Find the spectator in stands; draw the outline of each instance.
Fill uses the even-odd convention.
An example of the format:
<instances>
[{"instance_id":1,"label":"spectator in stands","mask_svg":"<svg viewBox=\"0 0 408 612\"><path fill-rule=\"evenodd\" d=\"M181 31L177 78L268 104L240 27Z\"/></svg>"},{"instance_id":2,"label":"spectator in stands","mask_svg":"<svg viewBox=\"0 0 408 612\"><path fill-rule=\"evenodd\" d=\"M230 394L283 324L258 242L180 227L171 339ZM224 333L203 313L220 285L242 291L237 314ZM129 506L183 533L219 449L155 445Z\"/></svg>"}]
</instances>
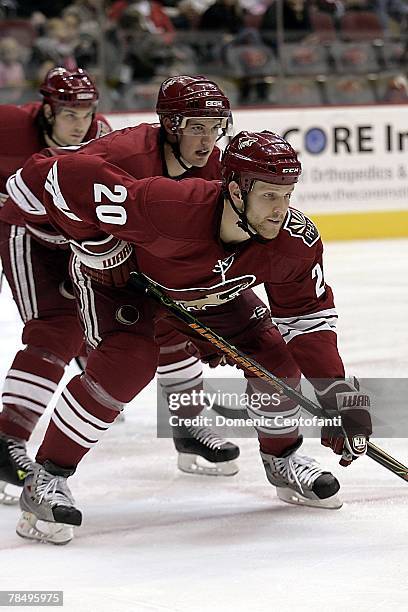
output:
<instances>
[{"instance_id":1,"label":"spectator in stands","mask_svg":"<svg viewBox=\"0 0 408 612\"><path fill-rule=\"evenodd\" d=\"M13 37L6 37L0 40L0 87L16 87L24 85L25 81L25 76L22 59L23 59L23 51L18 42Z\"/></svg>"},{"instance_id":2,"label":"spectator in stands","mask_svg":"<svg viewBox=\"0 0 408 612\"><path fill-rule=\"evenodd\" d=\"M206 11L202 14L199 26L201 30L220 30L234 34L239 32L244 23L244 16L243 11L238 0L215 0L215 2L208 7Z\"/></svg>"},{"instance_id":3,"label":"spectator in stands","mask_svg":"<svg viewBox=\"0 0 408 612\"><path fill-rule=\"evenodd\" d=\"M122 55L122 60L119 80L122 87L129 85L132 81L149 80L158 74L167 76L166 68L173 60L175 47L168 45L163 37L156 31L151 32L147 27L145 16L133 4L123 12L118 22L118 26L114 34L117 38Z\"/></svg>"},{"instance_id":4,"label":"spectator in stands","mask_svg":"<svg viewBox=\"0 0 408 612\"><path fill-rule=\"evenodd\" d=\"M283 0L283 22L285 33L285 40L288 42L297 42L313 35L313 30L310 18L309 9L305 0ZM264 13L260 28L263 30L276 31L277 27L277 10L276 3L273 1Z\"/></svg>"},{"instance_id":5,"label":"spectator in stands","mask_svg":"<svg viewBox=\"0 0 408 612\"><path fill-rule=\"evenodd\" d=\"M392 103L408 103L408 83L407 78L403 75L399 75L392 78L388 81L386 90L384 95L383 102Z\"/></svg>"},{"instance_id":6,"label":"spectator in stands","mask_svg":"<svg viewBox=\"0 0 408 612\"><path fill-rule=\"evenodd\" d=\"M387 32L389 28L389 19L392 18L398 23L399 23L402 30L406 30L408 15L408 2L403 0L375 0L374 5L374 9L378 16L383 26L385 32Z\"/></svg>"},{"instance_id":7,"label":"spectator in stands","mask_svg":"<svg viewBox=\"0 0 408 612\"><path fill-rule=\"evenodd\" d=\"M177 6L178 11L176 15L172 18L172 22L176 30L188 30L195 29L199 28L202 11L201 12L196 0L181 0Z\"/></svg>"},{"instance_id":8,"label":"spectator in stands","mask_svg":"<svg viewBox=\"0 0 408 612\"><path fill-rule=\"evenodd\" d=\"M344 14L345 8L343 0L316 0L315 5L318 10L322 12L329 13L337 20Z\"/></svg>"},{"instance_id":9,"label":"spectator in stands","mask_svg":"<svg viewBox=\"0 0 408 612\"><path fill-rule=\"evenodd\" d=\"M128 7L122 11L122 17L130 12L138 15L139 19L139 25L140 29L153 34L159 34L167 45L173 44L174 36L174 27L169 17L166 15L160 2L147 0L138 0L128 3Z\"/></svg>"},{"instance_id":10,"label":"spectator in stands","mask_svg":"<svg viewBox=\"0 0 408 612\"><path fill-rule=\"evenodd\" d=\"M79 34L78 29L72 21L66 22L60 18L53 18L46 21L45 31L45 35L37 39L34 45L30 62L31 77L35 80L40 80L44 73L54 66L63 66L69 70L73 70L78 66L75 57L75 49L79 43Z\"/></svg>"}]
</instances>

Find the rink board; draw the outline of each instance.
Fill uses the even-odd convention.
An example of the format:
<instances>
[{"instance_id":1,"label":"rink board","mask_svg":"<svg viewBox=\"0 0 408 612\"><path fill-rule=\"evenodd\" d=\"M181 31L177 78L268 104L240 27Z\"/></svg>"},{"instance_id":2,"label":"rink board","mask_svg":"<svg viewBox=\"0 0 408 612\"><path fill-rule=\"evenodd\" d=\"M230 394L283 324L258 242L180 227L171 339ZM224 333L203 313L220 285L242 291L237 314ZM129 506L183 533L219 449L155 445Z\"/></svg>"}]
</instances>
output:
<instances>
[{"instance_id":1,"label":"rink board","mask_svg":"<svg viewBox=\"0 0 408 612\"><path fill-rule=\"evenodd\" d=\"M408 237L408 132L406 125L406 105L392 106L367 106L307 108L286 109L282 108L244 109L234 111L234 132L242 130L259 131L267 129L277 132L288 139L298 152L303 166L303 173L293 198L293 205L312 217L318 225L324 240L333 240ZM144 122L155 122L158 118L153 112L110 114L109 119L115 129Z\"/></svg>"}]
</instances>

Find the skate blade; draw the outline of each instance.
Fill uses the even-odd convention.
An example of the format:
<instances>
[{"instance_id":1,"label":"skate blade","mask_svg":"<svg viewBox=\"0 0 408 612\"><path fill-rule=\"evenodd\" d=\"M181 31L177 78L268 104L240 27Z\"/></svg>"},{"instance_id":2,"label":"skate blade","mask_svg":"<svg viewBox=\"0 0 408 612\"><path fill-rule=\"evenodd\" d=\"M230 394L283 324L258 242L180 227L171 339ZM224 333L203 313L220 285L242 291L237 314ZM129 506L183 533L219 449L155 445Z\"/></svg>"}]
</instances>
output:
<instances>
[{"instance_id":1,"label":"skate blade","mask_svg":"<svg viewBox=\"0 0 408 612\"><path fill-rule=\"evenodd\" d=\"M68 543L73 539L74 531L72 526L60 523L56 523L39 520L35 515L29 512L23 512L18 522L16 529L16 533L21 537L27 539L39 541L43 543L50 543L58 545L63 545Z\"/></svg>"},{"instance_id":2,"label":"skate blade","mask_svg":"<svg viewBox=\"0 0 408 612\"><path fill-rule=\"evenodd\" d=\"M14 505L18 504L22 489L16 486L0 480L0 505Z\"/></svg>"},{"instance_id":3,"label":"skate blade","mask_svg":"<svg viewBox=\"0 0 408 612\"><path fill-rule=\"evenodd\" d=\"M232 476L238 473L239 469L238 464L233 460L224 462L214 463L209 462L197 455L185 453L178 453L178 469L184 472L194 474L210 476Z\"/></svg>"},{"instance_id":4,"label":"skate blade","mask_svg":"<svg viewBox=\"0 0 408 612\"><path fill-rule=\"evenodd\" d=\"M290 488L277 487L277 496L283 501L295 505L305 506L326 509L337 509L341 508L343 504L340 498L336 494L326 499L311 499L303 496L299 493Z\"/></svg>"}]
</instances>

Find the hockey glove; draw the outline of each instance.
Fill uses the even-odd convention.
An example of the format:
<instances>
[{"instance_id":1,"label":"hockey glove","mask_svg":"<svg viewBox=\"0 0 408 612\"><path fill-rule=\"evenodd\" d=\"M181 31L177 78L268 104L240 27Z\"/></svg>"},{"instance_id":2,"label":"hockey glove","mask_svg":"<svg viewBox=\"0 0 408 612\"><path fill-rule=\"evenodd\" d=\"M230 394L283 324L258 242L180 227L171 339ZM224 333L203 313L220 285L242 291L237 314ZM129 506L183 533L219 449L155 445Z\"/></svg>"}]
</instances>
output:
<instances>
[{"instance_id":1,"label":"hockey glove","mask_svg":"<svg viewBox=\"0 0 408 612\"><path fill-rule=\"evenodd\" d=\"M337 380L322 391L315 391L318 400L328 416L332 415L336 409L341 416L341 426L323 426L321 432L321 442L323 446L330 447L336 454L341 455L340 465L347 466L353 461L366 453L368 440L372 432L372 426L370 412L370 396L360 391L358 382L356 378Z\"/></svg>"},{"instance_id":2,"label":"hockey glove","mask_svg":"<svg viewBox=\"0 0 408 612\"><path fill-rule=\"evenodd\" d=\"M72 240L70 241L71 249L81 263L82 271L94 281L105 286L116 287L123 287L127 284L131 272L137 269L136 259L134 256L132 245L109 235L99 240L90 240L79 242Z\"/></svg>"}]
</instances>

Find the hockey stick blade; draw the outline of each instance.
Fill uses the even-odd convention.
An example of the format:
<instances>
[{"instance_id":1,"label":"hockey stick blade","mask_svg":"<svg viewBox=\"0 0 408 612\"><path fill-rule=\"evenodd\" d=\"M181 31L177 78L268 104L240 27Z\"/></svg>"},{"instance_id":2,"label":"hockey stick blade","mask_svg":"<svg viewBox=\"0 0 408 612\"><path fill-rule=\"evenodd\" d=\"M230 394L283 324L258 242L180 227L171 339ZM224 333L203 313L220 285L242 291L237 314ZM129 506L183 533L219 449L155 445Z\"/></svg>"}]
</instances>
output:
<instances>
[{"instance_id":1,"label":"hockey stick blade","mask_svg":"<svg viewBox=\"0 0 408 612\"><path fill-rule=\"evenodd\" d=\"M242 352L200 321L182 306L176 302L165 293L158 284L139 272L132 272L130 276L130 284L145 293L165 307L197 333L202 336L209 342L214 345L222 352L230 357L239 366L258 377L270 383L274 389L292 399L313 416L324 417L325 413L319 406L282 380L278 378L257 362ZM367 442L367 456L408 483L408 468L400 462L371 442Z\"/></svg>"}]
</instances>

